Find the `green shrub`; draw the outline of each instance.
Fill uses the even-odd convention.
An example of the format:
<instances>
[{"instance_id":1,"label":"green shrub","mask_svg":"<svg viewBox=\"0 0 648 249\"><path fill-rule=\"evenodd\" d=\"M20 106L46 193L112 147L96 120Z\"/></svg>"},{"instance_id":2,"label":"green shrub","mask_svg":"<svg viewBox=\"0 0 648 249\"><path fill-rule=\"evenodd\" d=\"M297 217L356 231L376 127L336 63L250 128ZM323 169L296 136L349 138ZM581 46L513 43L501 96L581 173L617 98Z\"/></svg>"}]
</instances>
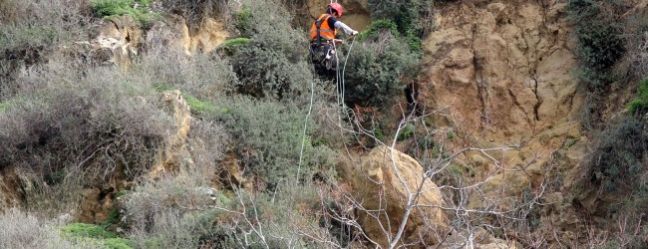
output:
<instances>
[{"instance_id":1,"label":"green shrub","mask_svg":"<svg viewBox=\"0 0 648 249\"><path fill-rule=\"evenodd\" d=\"M114 233L107 231L103 227L95 225L82 223L72 223L61 228L62 235L75 244L82 244L95 246L96 248L117 249L132 249L132 242L126 239L120 238Z\"/></svg>"},{"instance_id":2,"label":"green shrub","mask_svg":"<svg viewBox=\"0 0 648 249\"><path fill-rule=\"evenodd\" d=\"M639 86L637 96L633 101L631 101L628 107L629 112L636 115L639 114L643 114L647 112L648 110L648 80L643 80L643 81L639 83Z\"/></svg>"},{"instance_id":3,"label":"green shrub","mask_svg":"<svg viewBox=\"0 0 648 249\"><path fill-rule=\"evenodd\" d=\"M432 11L433 1L429 0L408 0L400 1L378 0L370 0L368 2L371 15L374 20L388 20L392 22L396 29L404 39L413 51L421 51L421 39L425 33L433 28L432 17L431 19Z\"/></svg>"},{"instance_id":4,"label":"green shrub","mask_svg":"<svg viewBox=\"0 0 648 249\"><path fill-rule=\"evenodd\" d=\"M364 43L354 46L349 58L346 72L345 73L345 100L349 103L358 104L362 106L370 106L381 107L389 105L396 94L401 94L406 84L407 77L416 77L417 73L417 66L419 55L411 50L409 46L400 38L395 36L389 32L384 31L375 35L383 38L374 37L376 38L369 37Z\"/></svg>"},{"instance_id":5,"label":"green shrub","mask_svg":"<svg viewBox=\"0 0 648 249\"><path fill-rule=\"evenodd\" d=\"M222 222L226 222L229 213L222 209L232 209L233 200L224 193L210 187L212 178L215 174L216 167L213 165L197 164L190 168L186 168L174 176L166 175L157 180L143 181L131 191L121 198L125 214L124 219L129 228L128 237L140 248L199 248L206 238L215 237L217 233L225 236L229 233L221 231L215 224L220 216ZM223 241L215 241L219 243Z\"/></svg>"},{"instance_id":6,"label":"green shrub","mask_svg":"<svg viewBox=\"0 0 648 249\"><path fill-rule=\"evenodd\" d=\"M290 99L294 98L306 92L310 82L314 80L309 66L305 61L293 62L284 54L277 50L255 46L254 41L251 45L242 47L232 60L234 70L237 74L240 80L236 86L237 92L261 98L271 98L280 100L285 98Z\"/></svg>"},{"instance_id":7,"label":"green shrub","mask_svg":"<svg viewBox=\"0 0 648 249\"><path fill-rule=\"evenodd\" d=\"M132 242L128 240L121 238L108 238L110 239L106 239L101 242L105 248L110 249L133 249L133 247L129 244L132 244Z\"/></svg>"},{"instance_id":8,"label":"green shrub","mask_svg":"<svg viewBox=\"0 0 648 249\"><path fill-rule=\"evenodd\" d=\"M276 0L266 0L262 1L244 1L244 11L250 11L249 19L252 26L248 32L252 41L240 47L231 60L234 70L237 74L240 81L236 86L238 92L261 98L268 97L278 99L293 98L302 94L314 78L311 71L311 67L307 62L308 48L304 33L293 28L290 22L290 15Z\"/></svg>"},{"instance_id":9,"label":"green shrub","mask_svg":"<svg viewBox=\"0 0 648 249\"><path fill-rule=\"evenodd\" d=\"M625 51L623 40L621 38L621 31L620 27L616 27L607 22L593 22L579 27L575 30L579 43L579 54L582 62L587 67L588 73L593 74L589 78L594 82L599 82L607 79L603 76L599 76L596 74L604 74L624 55Z\"/></svg>"},{"instance_id":10,"label":"green shrub","mask_svg":"<svg viewBox=\"0 0 648 249\"><path fill-rule=\"evenodd\" d=\"M184 97L192 112L197 113L205 113L212 112L216 111L216 106L209 102L200 100L190 95L184 93Z\"/></svg>"},{"instance_id":11,"label":"green shrub","mask_svg":"<svg viewBox=\"0 0 648 249\"><path fill-rule=\"evenodd\" d=\"M141 24L147 27L158 15L150 10L150 0L91 0L91 5L96 14L102 17L125 16L131 16Z\"/></svg>"},{"instance_id":12,"label":"green shrub","mask_svg":"<svg viewBox=\"0 0 648 249\"><path fill-rule=\"evenodd\" d=\"M577 196L595 195L597 202L596 210L590 210L600 215L610 216L633 206L640 206L648 208L645 198L631 205L623 203L638 194L645 192L646 186L644 177L646 170L645 166L646 151L648 151L648 133L644 129L643 121L637 119L633 117L625 117L605 130L600 136L600 140L595 149L584 163L586 171L578 185ZM590 196L585 198L594 198Z\"/></svg>"},{"instance_id":13,"label":"green shrub","mask_svg":"<svg viewBox=\"0 0 648 249\"><path fill-rule=\"evenodd\" d=\"M388 31L394 36L398 36L399 34L397 25L392 21L384 19L378 19L380 20L375 20L371 23L369 27L368 27L358 35L358 40L363 41L369 38L373 38L377 37L382 33Z\"/></svg>"},{"instance_id":14,"label":"green shrub","mask_svg":"<svg viewBox=\"0 0 648 249\"><path fill-rule=\"evenodd\" d=\"M615 1L573 0L568 3L569 14L575 25L575 31L578 42L578 53L582 67L582 77L594 87L602 87L612 81L614 76L610 69L623 57L626 51L624 41L622 37L622 30L623 24L615 14L615 11L608 11L620 8Z\"/></svg>"},{"instance_id":15,"label":"green shrub","mask_svg":"<svg viewBox=\"0 0 648 249\"><path fill-rule=\"evenodd\" d=\"M284 179L294 179L298 166L303 133L305 113L293 103L282 103L270 100L255 100L247 98L228 98L216 104L221 108L229 111L225 113L215 113L213 119L223 123L233 138L236 146L233 151L237 153L246 174L256 176L268 183L271 188ZM307 124L309 128L306 136L303 165L300 173L312 173L322 168L331 167L331 156L333 152L324 145L314 146L312 134L318 127L310 118Z\"/></svg>"},{"instance_id":16,"label":"green shrub","mask_svg":"<svg viewBox=\"0 0 648 249\"><path fill-rule=\"evenodd\" d=\"M248 38L241 37L239 38L229 39L224 42L221 46L223 47L230 48L244 45L248 44L251 40Z\"/></svg>"},{"instance_id":17,"label":"green shrub","mask_svg":"<svg viewBox=\"0 0 648 249\"><path fill-rule=\"evenodd\" d=\"M414 136L415 131L416 127L412 124L407 123L404 127L403 127L398 135L397 139L398 141L402 141L410 138Z\"/></svg>"},{"instance_id":18,"label":"green shrub","mask_svg":"<svg viewBox=\"0 0 648 249\"><path fill-rule=\"evenodd\" d=\"M412 33L417 36L420 36L425 28L424 23L430 14L430 9L434 2L430 0L405 0L401 1L379 0L369 0L368 5L373 19L386 19L393 20L398 27L398 31L402 34Z\"/></svg>"},{"instance_id":19,"label":"green shrub","mask_svg":"<svg viewBox=\"0 0 648 249\"><path fill-rule=\"evenodd\" d=\"M102 239L117 238L117 235L111 232L105 230L105 228L96 225L81 223L74 223L64 226L61 230L65 235L75 237L85 237L98 239Z\"/></svg>"},{"instance_id":20,"label":"green shrub","mask_svg":"<svg viewBox=\"0 0 648 249\"><path fill-rule=\"evenodd\" d=\"M4 102L0 102L0 112L3 112L8 108L9 104L9 103Z\"/></svg>"},{"instance_id":21,"label":"green shrub","mask_svg":"<svg viewBox=\"0 0 648 249\"><path fill-rule=\"evenodd\" d=\"M235 13L234 18L235 16L235 26L243 36L251 36L253 33L253 19L252 12L250 8L246 6L246 7L241 8L241 10Z\"/></svg>"}]
</instances>

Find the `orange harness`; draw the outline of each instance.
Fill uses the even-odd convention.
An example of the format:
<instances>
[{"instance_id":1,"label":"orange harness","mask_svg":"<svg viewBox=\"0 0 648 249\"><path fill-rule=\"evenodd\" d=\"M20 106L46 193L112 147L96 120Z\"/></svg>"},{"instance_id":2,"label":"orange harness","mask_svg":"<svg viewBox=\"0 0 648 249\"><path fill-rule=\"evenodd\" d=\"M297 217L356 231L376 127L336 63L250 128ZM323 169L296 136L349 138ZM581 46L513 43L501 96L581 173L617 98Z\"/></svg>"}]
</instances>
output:
<instances>
[{"instance_id":1,"label":"orange harness","mask_svg":"<svg viewBox=\"0 0 648 249\"><path fill-rule=\"evenodd\" d=\"M318 41L322 38L326 40L332 40L336 38L337 32L335 28L330 27L328 21L331 16L328 14L322 14L312 25L310 31L310 35L311 41Z\"/></svg>"}]
</instances>

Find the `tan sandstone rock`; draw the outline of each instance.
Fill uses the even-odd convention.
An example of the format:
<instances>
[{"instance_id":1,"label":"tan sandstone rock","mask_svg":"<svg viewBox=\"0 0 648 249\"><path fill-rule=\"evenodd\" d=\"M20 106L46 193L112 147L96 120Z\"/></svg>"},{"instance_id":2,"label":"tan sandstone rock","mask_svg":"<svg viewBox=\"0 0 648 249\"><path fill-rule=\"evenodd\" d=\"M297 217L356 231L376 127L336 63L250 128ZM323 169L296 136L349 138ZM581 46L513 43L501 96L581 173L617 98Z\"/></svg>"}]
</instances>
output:
<instances>
[{"instance_id":1,"label":"tan sandstone rock","mask_svg":"<svg viewBox=\"0 0 648 249\"><path fill-rule=\"evenodd\" d=\"M157 177L165 172L173 171L177 171L181 165L188 164L192 165L193 163L187 149L187 141L191 126L191 113L189 105L187 104L179 90L173 90L162 93L162 99L170 113L174 116L177 130L171 136L166 139L166 144L163 150L158 153L158 159L156 164L151 169L149 176L153 178Z\"/></svg>"},{"instance_id":2,"label":"tan sandstone rock","mask_svg":"<svg viewBox=\"0 0 648 249\"><path fill-rule=\"evenodd\" d=\"M109 18L99 29L99 35L90 43L94 49L106 49L112 52L112 57L110 61L124 69L128 68L131 62L131 57L138 54L138 50L141 44L143 33L136 21L132 17L126 16Z\"/></svg>"},{"instance_id":3,"label":"tan sandstone rock","mask_svg":"<svg viewBox=\"0 0 648 249\"><path fill-rule=\"evenodd\" d=\"M483 160L473 163L470 157L461 159L467 164L483 167L475 170L482 176L491 178L492 182L487 184L488 189L501 193L516 194L523 189L536 187L544 175L544 166L556 150L560 149L567 139L580 139L580 129L577 116L584 97L577 91L578 79L574 72L577 67L564 3L555 1L543 2L516 0L492 1L463 1L445 5L437 9L435 16L436 29L424 40L424 76L419 86L419 101L429 108L441 111L447 115L442 119L437 119L437 126L451 126L463 139L447 142L453 147L492 147L509 146L508 150L490 154L501 163L496 168L491 161L485 166Z\"/></svg>"},{"instance_id":4,"label":"tan sandstone rock","mask_svg":"<svg viewBox=\"0 0 648 249\"><path fill-rule=\"evenodd\" d=\"M351 166L349 180L352 184L357 201L363 206L357 212L360 224L365 232L370 238L384 247L389 244L387 233L393 238L396 234L406 211L408 204L408 197L414 197L420 186L420 194L417 202L412 202L417 207L412 209L400 241L402 243L412 243L412 246L418 247L439 243L440 239L447 231L448 219L439 207L445 204L439 188L429 179L421 184L424 172L422 166L414 159L407 155L384 146L373 150L367 155L362 157L359 164Z\"/></svg>"}]
</instances>

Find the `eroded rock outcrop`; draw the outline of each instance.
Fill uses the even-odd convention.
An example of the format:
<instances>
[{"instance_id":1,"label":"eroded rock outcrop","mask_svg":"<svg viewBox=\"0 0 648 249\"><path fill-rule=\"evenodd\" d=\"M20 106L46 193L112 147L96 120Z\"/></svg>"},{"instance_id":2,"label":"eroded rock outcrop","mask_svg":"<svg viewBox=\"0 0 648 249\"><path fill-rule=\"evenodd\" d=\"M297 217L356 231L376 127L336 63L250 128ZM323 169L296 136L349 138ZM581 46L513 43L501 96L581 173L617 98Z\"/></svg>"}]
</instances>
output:
<instances>
[{"instance_id":1,"label":"eroded rock outcrop","mask_svg":"<svg viewBox=\"0 0 648 249\"><path fill-rule=\"evenodd\" d=\"M458 2L439 7L436 13L436 29L424 41L424 79L420 85L419 100L427 107L442 111L445 115L435 121L439 127L447 126L465 139L448 142L456 147L474 146L479 147L493 147L505 145L512 148L494 155L506 169L493 179L504 185L492 184L492 189L503 185L511 192L516 193L542 180L543 167L555 151L565 144L566 139L581 140L580 126L577 117L583 97L577 90L578 80L574 72L577 66L565 11L566 3L554 1L531 1L509 0L500 2L482 1ZM466 163L478 166L481 174L488 175L497 168L483 156L473 154L466 157Z\"/></svg>"},{"instance_id":2,"label":"eroded rock outcrop","mask_svg":"<svg viewBox=\"0 0 648 249\"><path fill-rule=\"evenodd\" d=\"M163 92L162 96L162 100L165 105L165 107L175 119L177 129L174 134L168 137L166 144L159 154L157 163L152 168L149 175L154 178L165 172L178 170L181 164L194 164L187 149L187 141L191 126L191 114L190 109L179 90Z\"/></svg>"},{"instance_id":3,"label":"eroded rock outcrop","mask_svg":"<svg viewBox=\"0 0 648 249\"><path fill-rule=\"evenodd\" d=\"M208 53L213 51L229 37L228 33L223 22L212 18L206 18L198 25L194 28L190 29L189 25L183 16L172 15L153 25L150 30L144 31L134 19L128 16L114 17L106 20L99 28L97 37L90 41L84 43L90 45L91 54L99 55L96 59L114 64L119 66L123 69L127 69L131 63L131 59L139 54L144 47L151 49L152 48L169 49L183 52L188 56L200 53Z\"/></svg>"},{"instance_id":4,"label":"eroded rock outcrop","mask_svg":"<svg viewBox=\"0 0 648 249\"><path fill-rule=\"evenodd\" d=\"M359 159L360 163L350 167L347 177L352 186L357 202L361 204L362 208L357 210L358 220L364 231L371 239L387 248L388 243L387 234L392 237L396 235L407 208L408 198L416 196L416 192L420 189L420 194L412 208L400 242L419 246L437 244L447 231L448 219L439 207L445 204L439 188L433 182L428 179L422 182L424 171L421 165L414 159L407 155L384 146L373 150L367 155Z\"/></svg>"},{"instance_id":5,"label":"eroded rock outcrop","mask_svg":"<svg viewBox=\"0 0 648 249\"><path fill-rule=\"evenodd\" d=\"M109 61L126 69L131 64L131 57L137 55L143 39L143 33L137 22L132 17L126 16L122 16L120 17L115 17L106 20L104 24L99 29L99 34L95 39L90 42L93 50L106 50L110 52L109 58L105 58Z\"/></svg>"},{"instance_id":6,"label":"eroded rock outcrop","mask_svg":"<svg viewBox=\"0 0 648 249\"><path fill-rule=\"evenodd\" d=\"M172 15L163 21L155 24L147 34L146 44L151 47L161 47L175 49L182 51L187 55L193 55L197 53L208 53L214 50L226 40L230 35L227 31L223 22L212 18L205 18L200 24L192 29L183 16Z\"/></svg>"},{"instance_id":7,"label":"eroded rock outcrop","mask_svg":"<svg viewBox=\"0 0 648 249\"><path fill-rule=\"evenodd\" d=\"M569 40L567 23L564 13L565 3L550 3L544 6L537 2L521 1L500 2L471 2L455 4L444 7L437 16L438 29L425 40L427 75L427 84L421 86L428 95L424 100L428 105L447 110L453 124L469 134L497 141L513 141L531 137L567 119L578 110L579 99L576 92L578 81L573 73L577 65Z\"/></svg>"}]
</instances>

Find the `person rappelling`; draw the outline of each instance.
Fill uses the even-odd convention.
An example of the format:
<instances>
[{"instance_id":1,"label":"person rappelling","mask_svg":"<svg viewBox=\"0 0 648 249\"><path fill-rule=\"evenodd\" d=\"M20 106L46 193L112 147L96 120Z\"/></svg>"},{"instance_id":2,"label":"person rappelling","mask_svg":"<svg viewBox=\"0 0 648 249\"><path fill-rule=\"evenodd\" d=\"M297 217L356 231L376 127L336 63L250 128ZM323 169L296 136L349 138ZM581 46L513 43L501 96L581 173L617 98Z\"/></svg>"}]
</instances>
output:
<instances>
[{"instance_id":1,"label":"person rappelling","mask_svg":"<svg viewBox=\"0 0 648 249\"><path fill-rule=\"evenodd\" d=\"M337 29L343 30L345 34L352 36L358 35L358 31L351 28L347 25L336 19L342 17L344 10L343 6L338 3L332 3L327 6L326 12L318 17L311 26L310 33L310 38L311 42L310 46L311 58L317 71L321 73L330 72L334 72L336 69L337 60L336 59L336 45L342 42L341 40L337 40Z\"/></svg>"}]
</instances>

